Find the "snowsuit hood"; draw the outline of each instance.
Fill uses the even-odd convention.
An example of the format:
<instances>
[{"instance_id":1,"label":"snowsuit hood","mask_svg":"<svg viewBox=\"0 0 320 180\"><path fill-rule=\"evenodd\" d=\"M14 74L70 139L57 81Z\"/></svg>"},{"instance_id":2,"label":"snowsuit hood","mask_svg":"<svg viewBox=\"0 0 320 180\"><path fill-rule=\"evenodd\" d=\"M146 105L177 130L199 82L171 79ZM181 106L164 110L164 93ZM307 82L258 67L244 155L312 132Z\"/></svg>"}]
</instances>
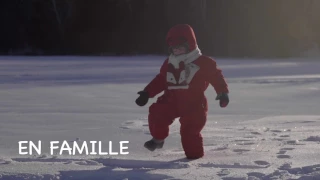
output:
<instances>
[{"instance_id":1,"label":"snowsuit hood","mask_svg":"<svg viewBox=\"0 0 320 180\"><path fill-rule=\"evenodd\" d=\"M180 24L173 26L168 32L166 38L166 42L168 45L169 46L175 46L180 45L186 43L188 43L189 49L189 51L192 51L197 48L197 42L196 37L194 31L190 25L186 24Z\"/></svg>"}]
</instances>

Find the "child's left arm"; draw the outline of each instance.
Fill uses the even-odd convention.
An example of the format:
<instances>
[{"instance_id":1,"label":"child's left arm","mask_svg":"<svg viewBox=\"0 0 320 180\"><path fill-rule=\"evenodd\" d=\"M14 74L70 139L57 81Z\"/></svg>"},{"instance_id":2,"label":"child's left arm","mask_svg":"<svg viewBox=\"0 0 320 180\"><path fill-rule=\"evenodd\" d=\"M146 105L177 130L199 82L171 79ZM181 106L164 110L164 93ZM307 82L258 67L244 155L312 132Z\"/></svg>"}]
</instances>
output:
<instances>
[{"instance_id":1,"label":"child's left arm","mask_svg":"<svg viewBox=\"0 0 320 180\"><path fill-rule=\"evenodd\" d=\"M217 94L216 100L220 100L220 105L221 107L225 107L228 105L229 101L228 93L229 93L228 85L222 73L222 70L218 67L216 62L213 59L209 58L204 67L206 78L209 83L213 86Z\"/></svg>"}]
</instances>

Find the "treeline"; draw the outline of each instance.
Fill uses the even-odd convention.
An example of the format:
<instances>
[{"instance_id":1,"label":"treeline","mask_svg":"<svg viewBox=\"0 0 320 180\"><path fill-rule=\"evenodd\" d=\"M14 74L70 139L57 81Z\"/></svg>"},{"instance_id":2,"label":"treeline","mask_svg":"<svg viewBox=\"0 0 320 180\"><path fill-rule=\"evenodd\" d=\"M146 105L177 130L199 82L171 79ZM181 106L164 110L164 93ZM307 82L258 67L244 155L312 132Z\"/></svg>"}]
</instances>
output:
<instances>
[{"instance_id":1,"label":"treeline","mask_svg":"<svg viewBox=\"0 0 320 180\"><path fill-rule=\"evenodd\" d=\"M170 27L179 23L187 23L194 27L198 39L199 45L203 52L210 55L229 57L279 57L296 56L308 50L316 47L320 42L320 10L320 1L314 0L271 0L265 1L245 0L132 0L6 0L0 0L0 9L2 25L0 29L0 54L64 55L68 54L75 55L121 55L144 54L166 54L168 49L165 43L165 36Z\"/></svg>"}]
</instances>

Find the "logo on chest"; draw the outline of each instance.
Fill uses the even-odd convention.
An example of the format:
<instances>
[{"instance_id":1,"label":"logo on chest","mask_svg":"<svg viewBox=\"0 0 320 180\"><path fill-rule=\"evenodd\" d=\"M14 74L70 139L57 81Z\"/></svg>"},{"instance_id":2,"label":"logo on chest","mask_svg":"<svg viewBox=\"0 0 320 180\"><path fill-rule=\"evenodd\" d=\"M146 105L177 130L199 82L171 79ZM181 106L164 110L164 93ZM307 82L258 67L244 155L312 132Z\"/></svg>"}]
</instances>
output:
<instances>
[{"instance_id":1,"label":"logo on chest","mask_svg":"<svg viewBox=\"0 0 320 180\"><path fill-rule=\"evenodd\" d=\"M198 70L200 69L199 66L196 65L192 63L186 64L185 63L181 61L178 65L178 67L175 67L173 64L169 63L168 64L167 77L167 81L168 89L187 89L189 88L189 84L195 75Z\"/></svg>"}]
</instances>

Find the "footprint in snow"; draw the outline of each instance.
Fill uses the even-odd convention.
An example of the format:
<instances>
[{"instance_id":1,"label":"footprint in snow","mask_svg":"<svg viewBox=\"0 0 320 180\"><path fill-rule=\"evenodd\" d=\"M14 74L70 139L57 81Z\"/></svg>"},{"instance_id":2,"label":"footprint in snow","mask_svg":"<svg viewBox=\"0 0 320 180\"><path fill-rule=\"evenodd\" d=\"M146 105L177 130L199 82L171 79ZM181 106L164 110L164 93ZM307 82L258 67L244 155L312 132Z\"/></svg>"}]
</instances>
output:
<instances>
[{"instance_id":1,"label":"footprint in snow","mask_svg":"<svg viewBox=\"0 0 320 180\"><path fill-rule=\"evenodd\" d=\"M307 138L306 137L305 141L311 141L316 142L320 142L320 136L311 136Z\"/></svg>"},{"instance_id":2,"label":"footprint in snow","mask_svg":"<svg viewBox=\"0 0 320 180\"><path fill-rule=\"evenodd\" d=\"M251 132L251 134L257 135L261 135L261 133L257 132Z\"/></svg>"},{"instance_id":3,"label":"footprint in snow","mask_svg":"<svg viewBox=\"0 0 320 180\"><path fill-rule=\"evenodd\" d=\"M286 150L284 151L290 150L294 150L296 148L283 148L279 150Z\"/></svg>"},{"instance_id":4,"label":"footprint in snow","mask_svg":"<svg viewBox=\"0 0 320 180\"><path fill-rule=\"evenodd\" d=\"M256 143L251 142L243 142L236 145L252 145Z\"/></svg>"},{"instance_id":5,"label":"footprint in snow","mask_svg":"<svg viewBox=\"0 0 320 180\"><path fill-rule=\"evenodd\" d=\"M270 130L270 132L278 133L287 132L291 132L291 129L284 129L282 130Z\"/></svg>"},{"instance_id":6,"label":"footprint in snow","mask_svg":"<svg viewBox=\"0 0 320 180\"><path fill-rule=\"evenodd\" d=\"M234 140L235 143L236 141L236 145L252 145L256 143L252 142L252 140L244 139L241 140L241 139L237 140Z\"/></svg>"},{"instance_id":7,"label":"footprint in snow","mask_svg":"<svg viewBox=\"0 0 320 180\"><path fill-rule=\"evenodd\" d=\"M251 140L246 139L240 140L242 139L238 140L233 140L236 142L251 141Z\"/></svg>"},{"instance_id":8,"label":"footprint in snow","mask_svg":"<svg viewBox=\"0 0 320 180\"><path fill-rule=\"evenodd\" d=\"M224 147L219 147L215 149L210 150L212 151L220 151L228 149L228 146L222 146Z\"/></svg>"},{"instance_id":9,"label":"footprint in snow","mask_svg":"<svg viewBox=\"0 0 320 180\"><path fill-rule=\"evenodd\" d=\"M262 173L258 172L249 172L248 174L247 172L248 178L247 180L259 180L264 179L262 178L266 176L266 175Z\"/></svg>"},{"instance_id":10,"label":"footprint in snow","mask_svg":"<svg viewBox=\"0 0 320 180\"><path fill-rule=\"evenodd\" d=\"M290 137L290 135L281 135L278 137Z\"/></svg>"},{"instance_id":11,"label":"footprint in snow","mask_svg":"<svg viewBox=\"0 0 320 180\"><path fill-rule=\"evenodd\" d=\"M120 128L124 129L128 129L137 130L146 129L148 126L148 124L146 120L131 120L124 122Z\"/></svg>"},{"instance_id":12,"label":"footprint in snow","mask_svg":"<svg viewBox=\"0 0 320 180\"><path fill-rule=\"evenodd\" d=\"M74 162L74 164L81 165L89 166L88 165L94 166L103 165L101 163L91 160L84 160L80 161Z\"/></svg>"},{"instance_id":13,"label":"footprint in snow","mask_svg":"<svg viewBox=\"0 0 320 180\"><path fill-rule=\"evenodd\" d=\"M236 152L241 153L250 151L251 150L243 149L234 149L233 152Z\"/></svg>"},{"instance_id":14,"label":"footprint in snow","mask_svg":"<svg viewBox=\"0 0 320 180\"><path fill-rule=\"evenodd\" d=\"M12 162L12 160L10 160L0 159L0 164L11 164Z\"/></svg>"},{"instance_id":15,"label":"footprint in snow","mask_svg":"<svg viewBox=\"0 0 320 180\"><path fill-rule=\"evenodd\" d=\"M248 138L253 139L257 137L253 136L246 136L243 138Z\"/></svg>"},{"instance_id":16,"label":"footprint in snow","mask_svg":"<svg viewBox=\"0 0 320 180\"><path fill-rule=\"evenodd\" d=\"M288 155L278 155L277 158L282 159L290 159L292 157Z\"/></svg>"},{"instance_id":17,"label":"footprint in snow","mask_svg":"<svg viewBox=\"0 0 320 180\"><path fill-rule=\"evenodd\" d=\"M313 123L317 121L315 121L303 121L300 123Z\"/></svg>"},{"instance_id":18,"label":"footprint in snow","mask_svg":"<svg viewBox=\"0 0 320 180\"><path fill-rule=\"evenodd\" d=\"M267 165L270 165L270 163L266 161L262 161L258 160L253 162L258 165L265 165L263 166Z\"/></svg>"},{"instance_id":19,"label":"footprint in snow","mask_svg":"<svg viewBox=\"0 0 320 180\"><path fill-rule=\"evenodd\" d=\"M286 163L284 164L277 169L281 170L286 170L291 169L291 164L290 163Z\"/></svg>"},{"instance_id":20,"label":"footprint in snow","mask_svg":"<svg viewBox=\"0 0 320 180\"><path fill-rule=\"evenodd\" d=\"M220 176L225 176L230 174L230 171L227 169L221 169L221 171L216 174Z\"/></svg>"},{"instance_id":21,"label":"footprint in snow","mask_svg":"<svg viewBox=\"0 0 320 180\"><path fill-rule=\"evenodd\" d=\"M288 151L283 150L281 150L276 154L284 154Z\"/></svg>"},{"instance_id":22,"label":"footprint in snow","mask_svg":"<svg viewBox=\"0 0 320 180\"><path fill-rule=\"evenodd\" d=\"M306 145L304 144L299 143L299 140L290 140L285 142L287 143L285 144L294 145Z\"/></svg>"},{"instance_id":23,"label":"footprint in snow","mask_svg":"<svg viewBox=\"0 0 320 180\"><path fill-rule=\"evenodd\" d=\"M279 130L269 130L272 132L278 132L279 133L283 131Z\"/></svg>"},{"instance_id":24,"label":"footprint in snow","mask_svg":"<svg viewBox=\"0 0 320 180\"><path fill-rule=\"evenodd\" d=\"M217 146L217 144L207 144L203 146L209 147L212 146Z\"/></svg>"}]
</instances>

